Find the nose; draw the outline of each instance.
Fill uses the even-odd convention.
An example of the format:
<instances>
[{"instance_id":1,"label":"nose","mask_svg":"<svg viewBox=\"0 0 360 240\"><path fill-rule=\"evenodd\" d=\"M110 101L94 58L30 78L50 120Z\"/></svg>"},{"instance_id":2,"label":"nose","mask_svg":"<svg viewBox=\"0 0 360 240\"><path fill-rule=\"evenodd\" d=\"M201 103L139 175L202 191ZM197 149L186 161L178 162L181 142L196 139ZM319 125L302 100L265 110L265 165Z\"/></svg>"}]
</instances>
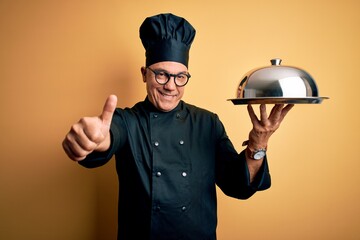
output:
<instances>
[{"instance_id":1,"label":"nose","mask_svg":"<svg viewBox=\"0 0 360 240\"><path fill-rule=\"evenodd\" d=\"M177 86L176 87L175 80L175 76L170 76L170 78L168 82L164 85L164 88L168 90L175 90Z\"/></svg>"}]
</instances>

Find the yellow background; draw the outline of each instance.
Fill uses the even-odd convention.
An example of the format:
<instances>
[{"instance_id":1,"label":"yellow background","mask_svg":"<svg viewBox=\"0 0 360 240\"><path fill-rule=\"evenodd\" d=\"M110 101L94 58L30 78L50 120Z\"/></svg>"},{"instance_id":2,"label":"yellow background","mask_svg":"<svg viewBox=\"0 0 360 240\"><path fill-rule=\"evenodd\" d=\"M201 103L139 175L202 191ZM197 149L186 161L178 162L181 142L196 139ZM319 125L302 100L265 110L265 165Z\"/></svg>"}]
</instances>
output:
<instances>
[{"instance_id":1,"label":"yellow background","mask_svg":"<svg viewBox=\"0 0 360 240\"><path fill-rule=\"evenodd\" d=\"M192 77L186 88L184 100L218 113L236 147L240 151L251 127L245 106L235 106L226 99L235 97L236 88L243 74L253 68L269 65L269 60L276 57L283 58L283 65L299 66L309 72L317 82L321 96L332 97L319 105L297 105L289 114L270 142L268 153L273 184L270 190L257 193L252 199L241 201L225 197L219 190L218 199L218 240L249 239L335 239L360 239L360 173L359 141L360 125L359 119L360 19L360 0L305 0L301 1L279 0L244 0L202 1L187 0L79 1L19 1L1 0L0 5L0 102L1 106L0 133L1 162L0 169L0 239L68 240L115 239L116 232L117 182L113 161L101 168L90 170L81 167L69 160L62 151L61 142L71 125L83 116L98 115L107 96L112 93L118 94L119 107L131 106L145 97L145 87L140 76L140 68L144 63L144 51L138 36L138 29L145 17L163 12L172 12L188 19L198 31L192 47L189 69Z\"/></svg>"}]
</instances>

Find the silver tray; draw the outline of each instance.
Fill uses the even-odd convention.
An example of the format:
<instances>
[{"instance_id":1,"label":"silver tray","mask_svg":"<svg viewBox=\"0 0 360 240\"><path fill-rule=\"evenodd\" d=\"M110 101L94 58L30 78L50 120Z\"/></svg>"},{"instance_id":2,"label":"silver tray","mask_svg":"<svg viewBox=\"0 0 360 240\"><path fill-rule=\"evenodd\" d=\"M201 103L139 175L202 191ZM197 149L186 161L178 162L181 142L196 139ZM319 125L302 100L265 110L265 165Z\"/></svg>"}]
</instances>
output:
<instances>
[{"instance_id":1,"label":"silver tray","mask_svg":"<svg viewBox=\"0 0 360 240\"><path fill-rule=\"evenodd\" d=\"M243 98L227 99L231 101L232 101L234 105L238 105L257 104L319 104L325 99L330 99L327 97L306 97L298 98L294 97L290 98L282 97L258 97L256 98Z\"/></svg>"}]
</instances>

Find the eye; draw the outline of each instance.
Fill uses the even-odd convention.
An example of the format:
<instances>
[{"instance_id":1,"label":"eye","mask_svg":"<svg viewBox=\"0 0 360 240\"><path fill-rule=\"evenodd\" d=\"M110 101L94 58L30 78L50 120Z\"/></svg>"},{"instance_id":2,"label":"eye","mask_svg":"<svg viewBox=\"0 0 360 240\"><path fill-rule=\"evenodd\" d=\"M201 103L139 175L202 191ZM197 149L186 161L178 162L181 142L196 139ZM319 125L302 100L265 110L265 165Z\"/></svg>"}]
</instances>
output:
<instances>
[{"instance_id":1,"label":"eye","mask_svg":"<svg viewBox=\"0 0 360 240\"><path fill-rule=\"evenodd\" d=\"M165 73L160 71L159 73L158 71L158 75L161 76L165 76L166 74Z\"/></svg>"},{"instance_id":2,"label":"eye","mask_svg":"<svg viewBox=\"0 0 360 240\"><path fill-rule=\"evenodd\" d=\"M158 73L157 71L157 76L160 78L167 78L168 73L167 75L167 73L163 71L159 71Z\"/></svg>"},{"instance_id":3,"label":"eye","mask_svg":"<svg viewBox=\"0 0 360 240\"><path fill-rule=\"evenodd\" d=\"M177 79L182 80L184 80L188 77L184 74L178 74L177 77Z\"/></svg>"}]
</instances>

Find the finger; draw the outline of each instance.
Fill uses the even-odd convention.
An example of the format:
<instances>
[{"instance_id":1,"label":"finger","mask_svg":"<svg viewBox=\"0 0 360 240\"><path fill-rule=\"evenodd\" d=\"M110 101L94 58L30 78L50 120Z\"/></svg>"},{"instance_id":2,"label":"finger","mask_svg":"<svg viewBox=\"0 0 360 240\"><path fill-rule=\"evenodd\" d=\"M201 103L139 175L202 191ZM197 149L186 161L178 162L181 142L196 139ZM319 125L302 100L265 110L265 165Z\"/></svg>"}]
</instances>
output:
<instances>
[{"instance_id":1,"label":"finger","mask_svg":"<svg viewBox=\"0 0 360 240\"><path fill-rule=\"evenodd\" d=\"M104 105L103 110L100 116L100 118L105 125L110 126L114 112L116 108L117 104L117 99L116 95L110 95L107 99Z\"/></svg>"},{"instance_id":2,"label":"finger","mask_svg":"<svg viewBox=\"0 0 360 240\"><path fill-rule=\"evenodd\" d=\"M258 119L255 113L251 104L248 104L247 108L251 121L253 124L258 123L259 120Z\"/></svg>"},{"instance_id":3,"label":"finger","mask_svg":"<svg viewBox=\"0 0 360 240\"><path fill-rule=\"evenodd\" d=\"M80 155L74 152L74 150L70 147L71 145L71 143L66 139L65 138L62 144L64 150L67 155L71 160L78 161L82 160L86 158L86 155Z\"/></svg>"},{"instance_id":4,"label":"finger","mask_svg":"<svg viewBox=\"0 0 360 240\"><path fill-rule=\"evenodd\" d=\"M80 157L76 156L68 146L64 146L64 148L65 152L70 159L74 161L80 161L85 159L86 157L87 156Z\"/></svg>"},{"instance_id":5,"label":"finger","mask_svg":"<svg viewBox=\"0 0 360 240\"><path fill-rule=\"evenodd\" d=\"M76 138L78 136L71 133L69 133L65 138L63 143L65 143L62 145L65 145L69 151L69 153L75 157L73 158L85 157L94 150L87 150L82 147L77 141ZM89 141L88 139L87 141Z\"/></svg>"},{"instance_id":6,"label":"finger","mask_svg":"<svg viewBox=\"0 0 360 240\"><path fill-rule=\"evenodd\" d=\"M275 105L272 109L269 116L269 119L276 120L280 118L281 112L284 105L285 104L275 104Z\"/></svg>"},{"instance_id":7,"label":"finger","mask_svg":"<svg viewBox=\"0 0 360 240\"><path fill-rule=\"evenodd\" d=\"M270 113L270 117L273 113L274 115L277 110L278 112L278 109L282 109L284 105L285 104L275 104Z\"/></svg>"},{"instance_id":8,"label":"finger","mask_svg":"<svg viewBox=\"0 0 360 240\"><path fill-rule=\"evenodd\" d=\"M285 107L284 107L281 113L280 120L282 121L284 118L288 113L294 106L294 104L289 104Z\"/></svg>"},{"instance_id":9,"label":"finger","mask_svg":"<svg viewBox=\"0 0 360 240\"><path fill-rule=\"evenodd\" d=\"M74 160L74 156L72 152L68 147L66 141L66 139L64 139L62 143L63 150L64 150L67 155L70 159Z\"/></svg>"},{"instance_id":10,"label":"finger","mask_svg":"<svg viewBox=\"0 0 360 240\"><path fill-rule=\"evenodd\" d=\"M266 106L265 104L261 104L260 107L260 118L261 122L262 122L266 121L268 117L267 114L266 110Z\"/></svg>"},{"instance_id":11,"label":"finger","mask_svg":"<svg viewBox=\"0 0 360 240\"><path fill-rule=\"evenodd\" d=\"M83 128L82 130L77 132L77 133L74 137L74 139L76 142L81 148L82 149L89 152L93 151L97 146L98 145L96 141L97 139L96 137L92 136L92 139L87 136Z\"/></svg>"},{"instance_id":12,"label":"finger","mask_svg":"<svg viewBox=\"0 0 360 240\"><path fill-rule=\"evenodd\" d=\"M75 143L84 150L87 151L93 151L96 147L101 139L103 139L102 133L98 130L99 122L100 120L96 117L85 117L80 119L80 121L72 126L70 131L68 135L67 136L68 142L73 142Z\"/></svg>"}]
</instances>

